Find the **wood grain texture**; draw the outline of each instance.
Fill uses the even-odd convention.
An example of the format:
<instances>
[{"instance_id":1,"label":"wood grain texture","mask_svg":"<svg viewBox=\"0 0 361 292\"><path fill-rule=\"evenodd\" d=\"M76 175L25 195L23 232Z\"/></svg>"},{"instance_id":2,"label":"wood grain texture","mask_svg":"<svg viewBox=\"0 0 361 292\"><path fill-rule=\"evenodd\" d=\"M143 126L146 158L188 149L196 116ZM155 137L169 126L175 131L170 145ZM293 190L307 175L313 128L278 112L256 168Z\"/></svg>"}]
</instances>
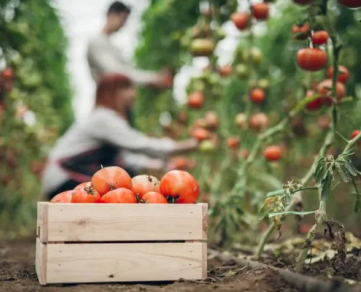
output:
<instances>
[{"instance_id":1,"label":"wood grain texture","mask_svg":"<svg viewBox=\"0 0 361 292\"><path fill-rule=\"evenodd\" d=\"M40 233L40 239L44 242L61 241L66 242L99 241L138 241L207 240L206 223L206 204L181 204L177 205L155 204L60 204L40 203L40 210L47 210L47 218L41 220ZM46 229L46 234L42 230Z\"/></svg>"},{"instance_id":2,"label":"wood grain texture","mask_svg":"<svg viewBox=\"0 0 361 292\"><path fill-rule=\"evenodd\" d=\"M36 240L36 252L35 267L39 282L42 286L47 284L46 280L47 276L47 245L43 244L38 237Z\"/></svg>"},{"instance_id":3,"label":"wood grain texture","mask_svg":"<svg viewBox=\"0 0 361 292\"><path fill-rule=\"evenodd\" d=\"M196 242L192 243L138 243L134 244L122 243L115 243L69 244L48 244L47 261L47 283L81 283L104 282L129 282L152 281L166 281L177 280L181 278L192 280L205 278L206 257L204 257L204 250L206 250L206 243L202 242Z\"/></svg>"},{"instance_id":4,"label":"wood grain texture","mask_svg":"<svg viewBox=\"0 0 361 292\"><path fill-rule=\"evenodd\" d=\"M36 231L38 236L42 242L47 242L48 240L48 209L49 203L45 203L38 202L37 207L37 229Z\"/></svg>"},{"instance_id":5,"label":"wood grain texture","mask_svg":"<svg viewBox=\"0 0 361 292\"><path fill-rule=\"evenodd\" d=\"M208 247L206 242L203 242L202 245L202 279L206 279L207 277L208 264L208 260L207 247Z\"/></svg>"}]
</instances>

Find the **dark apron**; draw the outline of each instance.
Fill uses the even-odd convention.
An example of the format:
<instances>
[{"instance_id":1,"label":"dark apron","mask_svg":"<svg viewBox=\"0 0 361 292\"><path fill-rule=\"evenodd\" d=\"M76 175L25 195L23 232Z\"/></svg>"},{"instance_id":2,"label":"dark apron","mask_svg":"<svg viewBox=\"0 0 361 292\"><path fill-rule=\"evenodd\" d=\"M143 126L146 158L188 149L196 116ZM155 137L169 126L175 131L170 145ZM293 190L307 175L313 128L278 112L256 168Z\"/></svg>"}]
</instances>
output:
<instances>
[{"instance_id":1,"label":"dark apron","mask_svg":"<svg viewBox=\"0 0 361 292\"><path fill-rule=\"evenodd\" d=\"M115 166L119 166L124 168L128 172L131 177L133 177L137 175L134 170L127 167L122 166L122 163L116 159L120 148L110 145L105 145L97 149L92 150L82 154L71 157L58 161L59 164L65 172L67 172L71 179L65 182L59 187L48 195L49 201L57 194L66 191L74 189L78 185L83 182L90 181L95 172L99 171L102 167Z\"/></svg>"}]
</instances>

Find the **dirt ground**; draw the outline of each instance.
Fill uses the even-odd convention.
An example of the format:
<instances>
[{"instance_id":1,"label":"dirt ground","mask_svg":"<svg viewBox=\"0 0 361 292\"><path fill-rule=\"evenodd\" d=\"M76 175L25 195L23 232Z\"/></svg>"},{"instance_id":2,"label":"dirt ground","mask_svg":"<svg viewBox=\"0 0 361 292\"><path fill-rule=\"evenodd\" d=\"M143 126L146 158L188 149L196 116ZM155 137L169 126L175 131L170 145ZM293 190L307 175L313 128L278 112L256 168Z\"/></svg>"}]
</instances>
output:
<instances>
[{"instance_id":1,"label":"dirt ground","mask_svg":"<svg viewBox=\"0 0 361 292\"><path fill-rule=\"evenodd\" d=\"M238 268L234 266L225 266L215 260L209 261L208 279L200 283L196 282L182 281L167 283L125 284L105 284L95 285L91 284L81 285L55 285L43 287L39 285L35 271L34 265L35 251L35 240L29 239L10 242L4 242L0 243L0 292L23 292L28 291L55 292L72 291L76 292L91 291L97 292L114 291L174 291L178 292L195 291L260 291L264 292L271 291L299 291L291 288L273 272L268 270L248 270L244 268Z\"/></svg>"},{"instance_id":2,"label":"dirt ground","mask_svg":"<svg viewBox=\"0 0 361 292\"><path fill-rule=\"evenodd\" d=\"M251 291L255 292L282 291L288 292L295 291L301 291L290 286L275 272L270 269L251 269L248 267L238 267L231 263L222 263L214 259L208 262L208 278L204 281L182 281L162 283L120 284L99 284L63 285L51 285L43 287L38 283L34 265L35 253L35 239L26 239L0 243L0 292L19 292L30 291L53 292L63 292L72 291L76 292L91 291L99 292L112 291L173 291L177 292L196 291ZM360 283L361 277L361 265L360 254L354 254L347 263L348 268L348 274L339 273L338 276L342 278L338 283L344 283L344 278L353 279L356 283ZM330 263L324 262L305 270L307 275L328 281L325 271L330 268ZM288 256L281 256L277 257L267 256L263 262L281 268L287 268L293 270ZM352 291L361 291L361 285L357 284L353 286Z\"/></svg>"}]
</instances>

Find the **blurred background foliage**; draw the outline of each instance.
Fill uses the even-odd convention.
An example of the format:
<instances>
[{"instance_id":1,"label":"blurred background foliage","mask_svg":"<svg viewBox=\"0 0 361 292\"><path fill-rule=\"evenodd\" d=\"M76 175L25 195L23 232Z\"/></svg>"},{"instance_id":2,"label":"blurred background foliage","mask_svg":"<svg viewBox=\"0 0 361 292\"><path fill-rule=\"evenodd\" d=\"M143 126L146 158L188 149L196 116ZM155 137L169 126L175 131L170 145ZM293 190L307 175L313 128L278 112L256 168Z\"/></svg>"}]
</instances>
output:
<instances>
[{"instance_id":1,"label":"blurred background foliage","mask_svg":"<svg viewBox=\"0 0 361 292\"><path fill-rule=\"evenodd\" d=\"M221 140L220 146L215 150L210 150L205 147L195 154L188 157L197 164L191 171L199 180L203 191L202 200L211 203L211 231L217 240L233 237L242 226L257 231L259 226L256 216L266 192L280 188L289 180L300 178L304 175L323 141L330 120L329 109L324 108L316 112L303 111L292 120L286 131L269 139L262 148L273 144L281 146L284 155L282 162L270 164L261 156L254 161L247 174L248 178L246 197L240 201L229 200L228 193L234 185L238 169L244 160L243 154L250 151L258 134L246 127L240 130L234 122L237 113L244 113L249 117L258 112L266 113L272 125L277 124L297 103L305 97L307 89L325 79L327 66L324 71L313 73L304 72L297 66L296 53L298 49L308 46L308 40L295 41L290 31L294 25L307 20L307 7L295 5L292 0L279 0L272 4L273 17L265 23L253 22L251 32L243 32L228 37L237 39L238 43L232 63L233 73L227 77L220 75L217 57L221 57L222 51L217 51L218 56L210 56L210 67L200 75L193 76L187 88L188 93L198 90L205 92L205 105L199 110L188 109L186 104L177 104L170 97L172 93L146 89L140 90L136 121L138 127L154 135L166 134L172 137L182 138L189 137L189 129L200 119L204 119L206 111L213 111L218 114L220 121L216 134ZM139 65L145 68L158 69L165 67L173 68L178 72L185 65L191 64L193 57L189 52L192 39L200 37L194 32L205 28L204 23L208 23L212 31L209 35L201 37L211 38L216 44L220 39L220 30L230 26L229 17L237 9L232 1L209 1L214 12L211 18L201 14L199 8L199 1L187 1L175 4L171 1L154 1L143 17L143 29L136 57ZM360 128L361 118L360 88L361 84L360 71L361 57L357 52L361 33L359 20L361 16L359 12L342 7L335 1L329 1L330 14L344 46L342 52L340 62L350 70L350 78L347 84L347 95L353 99L340 105L340 120L338 131L348 139L354 129ZM330 204L330 215L351 227L360 222L360 215L350 215L354 198L346 186L341 192L329 199L336 204ZM266 87L266 101L260 105L250 103L248 94L251 89L262 84ZM236 154L227 147L227 138L236 136L241 139L241 148ZM162 127L159 123L159 116L164 111L169 111L172 117L171 125ZM342 139L337 139L337 143L328 154L337 154L344 146ZM314 209L315 198L306 195L305 209ZM251 60L252 48L257 48L262 52L258 60ZM180 113L189 116L185 126L178 122ZM237 70L238 64L244 64L246 72ZM344 209L336 207L341 201L346 205ZM315 28L322 28L322 22L316 22ZM360 148L355 157L360 159Z\"/></svg>"},{"instance_id":2,"label":"blurred background foliage","mask_svg":"<svg viewBox=\"0 0 361 292\"><path fill-rule=\"evenodd\" d=\"M36 213L36 202L41 199L40 174L50 147L60 134L64 132L73 120L71 101L72 94L68 75L66 71L66 57L65 53L67 42L57 14L49 1L29 0L25 1L9 0L0 0L0 63L2 67L11 68L13 79L11 83L12 90L8 93L2 92L0 119L0 161L1 165L0 178L0 217L1 227L8 231L7 235L26 234L34 228L34 220Z\"/></svg>"}]
</instances>

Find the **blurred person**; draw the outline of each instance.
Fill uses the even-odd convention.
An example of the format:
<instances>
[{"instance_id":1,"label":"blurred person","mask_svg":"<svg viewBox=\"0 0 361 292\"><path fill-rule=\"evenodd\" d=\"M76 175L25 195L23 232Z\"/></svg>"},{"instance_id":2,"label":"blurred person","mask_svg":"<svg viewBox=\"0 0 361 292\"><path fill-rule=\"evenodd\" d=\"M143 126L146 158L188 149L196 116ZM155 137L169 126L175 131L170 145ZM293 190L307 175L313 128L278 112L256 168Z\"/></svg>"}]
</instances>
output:
<instances>
[{"instance_id":1,"label":"blurred person","mask_svg":"<svg viewBox=\"0 0 361 292\"><path fill-rule=\"evenodd\" d=\"M108 7L106 22L101 32L95 35L89 42L88 46L87 57L92 77L97 82L103 75L111 73L120 73L131 79L134 84L139 85L152 85L159 88L166 88L172 86L172 78L171 73L165 70L157 72L141 70L134 67L125 60L121 55L119 49L111 43L110 36L116 33L124 26L131 11L130 8L121 2L116 1Z\"/></svg>"},{"instance_id":2,"label":"blurred person","mask_svg":"<svg viewBox=\"0 0 361 292\"><path fill-rule=\"evenodd\" d=\"M59 140L51 152L43 177L43 191L49 199L61 192L72 189L82 182L90 181L93 174L102 167L118 165L123 168L132 176L137 175L142 169L157 170L164 170L167 166L167 157L172 154L196 150L199 143L193 139L177 141L167 138L158 139L149 137L131 127L127 120L127 112L132 106L136 96L132 80L122 74L110 74L101 78L97 87L95 108L89 117L84 121L74 123Z\"/></svg>"}]
</instances>

